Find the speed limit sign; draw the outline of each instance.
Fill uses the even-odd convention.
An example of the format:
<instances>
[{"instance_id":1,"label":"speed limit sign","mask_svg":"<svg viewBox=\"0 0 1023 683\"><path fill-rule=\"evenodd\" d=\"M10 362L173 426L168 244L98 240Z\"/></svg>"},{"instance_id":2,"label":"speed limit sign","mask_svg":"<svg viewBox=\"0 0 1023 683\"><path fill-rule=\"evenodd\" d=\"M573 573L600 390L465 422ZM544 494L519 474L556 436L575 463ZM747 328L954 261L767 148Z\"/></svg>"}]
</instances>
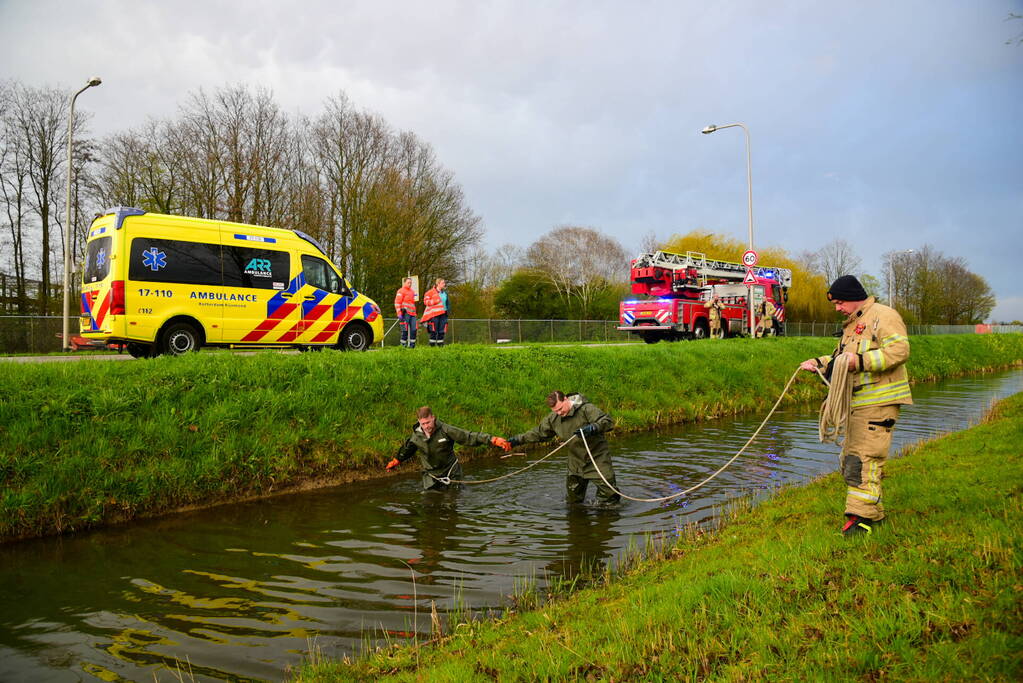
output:
<instances>
[{"instance_id":1,"label":"speed limit sign","mask_svg":"<svg viewBox=\"0 0 1023 683\"><path fill-rule=\"evenodd\" d=\"M742 264L750 268L758 264L758 253L751 249L744 252L742 256Z\"/></svg>"}]
</instances>

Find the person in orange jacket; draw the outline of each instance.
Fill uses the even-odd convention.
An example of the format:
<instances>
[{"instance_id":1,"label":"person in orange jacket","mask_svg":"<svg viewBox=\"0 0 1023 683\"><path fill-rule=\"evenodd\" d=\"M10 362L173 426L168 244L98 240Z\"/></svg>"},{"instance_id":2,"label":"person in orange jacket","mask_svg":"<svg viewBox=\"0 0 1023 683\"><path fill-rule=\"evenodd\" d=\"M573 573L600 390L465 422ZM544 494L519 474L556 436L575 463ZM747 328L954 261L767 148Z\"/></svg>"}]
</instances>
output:
<instances>
[{"instance_id":1,"label":"person in orange jacket","mask_svg":"<svg viewBox=\"0 0 1023 683\"><path fill-rule=\"evenodd\" d=\"M416 344L417 328L417 314L415 302L415 294L412 288L412 278L404 278L402 287L397 290L394 305L401 329L401 335L400 342L403 347L414 348Z\"/></svg>"},{"instance_id":2,"label":"person in orange jacket","mask_svg":"<svg viewBox=\"0 0 1023 683\"><path fill-rule=\"evenodd\" d=\"M447 329L447 322L448 318L447 305L446 280L438 278L435 283L435 287L426 292L423 299L425 308L421 321L426 325L429 335L429 346L443 346Z\"/></svg>"}]
</instances>

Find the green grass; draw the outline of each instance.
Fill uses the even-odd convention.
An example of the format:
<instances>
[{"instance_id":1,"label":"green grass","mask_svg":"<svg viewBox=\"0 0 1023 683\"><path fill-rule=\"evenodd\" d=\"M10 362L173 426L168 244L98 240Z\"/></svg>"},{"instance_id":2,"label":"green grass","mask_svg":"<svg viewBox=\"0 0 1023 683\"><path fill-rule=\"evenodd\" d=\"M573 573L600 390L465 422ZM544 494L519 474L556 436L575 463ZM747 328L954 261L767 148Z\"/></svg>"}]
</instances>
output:
<instances>
[{"instance_id":1,"label":"green grass","mask_svg":"<svg viewBox=\"0 0 1023 683\"><path fill-rule=\"evenodd\" d=\"M1023 583L1020 521L1023 511L1023 393L1001 402L982 425L916 447L888 465L885 495L889 518L871 537L843 538L838 532L844 485L836 473L804 487L785 490L757 507L732 514L717 530L706 533L691 529L678 544L610 576L605 585L580 591L527 612L464 625L424 646L395 645L350 663L317 659L296 676L301 683L350 680L589 680L896 681L1020 680L1023 675Z\"/></svg>"},{"instance_id":2,"label":"green grass","mask_svg":"<svg viewBox=\"0 0 1023 683\"><path fill-rule=\"evenodd\" d=\"M618 420L618 433L769 408L800 360L832 350L834 339L792 338L608 347L535 346L516 350L469 346L408 350L394 348L362 354L331 352L291 355L269 352L246 356L198 353L184 357L125 362L0 363L0 540L55 533L247 495L264 495L310 479L336 478L356 470L378 471L408 433L416 406L431 404L440 418L461 426L506 435L534 426L546 411L543 398L553 389L582 391ZM916 380L1009 366L1023 359L1023 335L914 337L910 371ZM814 376L805 375L792 387L788 402L818 400L824 392Z\"/></svg>"}]
</instances>

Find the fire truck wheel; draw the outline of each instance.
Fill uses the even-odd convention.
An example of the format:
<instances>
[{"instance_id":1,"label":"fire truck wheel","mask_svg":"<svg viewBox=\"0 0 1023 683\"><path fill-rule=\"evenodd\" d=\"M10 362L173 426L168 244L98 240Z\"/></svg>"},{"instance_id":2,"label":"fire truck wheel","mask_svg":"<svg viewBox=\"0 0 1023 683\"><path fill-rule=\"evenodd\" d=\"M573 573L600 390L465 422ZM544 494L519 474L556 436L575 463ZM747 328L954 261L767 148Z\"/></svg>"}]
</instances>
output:
<instances>
[{"instance_id":1,"label":"fire truck wheel","mask_svg":"<svg viewBox=\"0 0 1023 683\"><path fill-rule=\"evenodd\" d=\"M654 333L648 333L642 335L644 342L648 344L653 344L658 342L662 339L660 336Z\"/></svg>"},{"instance_id":2,"label":"fire truck wheel","mask_svg":"<svg viewBox=\"0 0 1023 683\"><path fill-rule=\"evenodd\" d=\"M709 327L707 321L700 320L695 324L693 331L693 339L705 339L709 337Z\"/></svg>"}]
</instances>

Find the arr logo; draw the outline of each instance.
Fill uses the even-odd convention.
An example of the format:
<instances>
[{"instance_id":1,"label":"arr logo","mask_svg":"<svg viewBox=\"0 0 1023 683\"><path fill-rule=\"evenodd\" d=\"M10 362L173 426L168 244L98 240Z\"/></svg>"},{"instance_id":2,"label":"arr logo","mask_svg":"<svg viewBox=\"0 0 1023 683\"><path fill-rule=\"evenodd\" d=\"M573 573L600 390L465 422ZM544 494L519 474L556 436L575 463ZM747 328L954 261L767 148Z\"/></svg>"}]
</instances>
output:
<instances>
[{"instance_id":1,"label":"arr logo","mask_svg":"<svg viewBox=\"0 0 1023 683\"><path fill-rule=\"evenodd\" d=\"M262 277L270 277L272 274L272 264L270 260L258 258L252 258L244 269L244 274Z\"/></svg>"}]
</instances>

